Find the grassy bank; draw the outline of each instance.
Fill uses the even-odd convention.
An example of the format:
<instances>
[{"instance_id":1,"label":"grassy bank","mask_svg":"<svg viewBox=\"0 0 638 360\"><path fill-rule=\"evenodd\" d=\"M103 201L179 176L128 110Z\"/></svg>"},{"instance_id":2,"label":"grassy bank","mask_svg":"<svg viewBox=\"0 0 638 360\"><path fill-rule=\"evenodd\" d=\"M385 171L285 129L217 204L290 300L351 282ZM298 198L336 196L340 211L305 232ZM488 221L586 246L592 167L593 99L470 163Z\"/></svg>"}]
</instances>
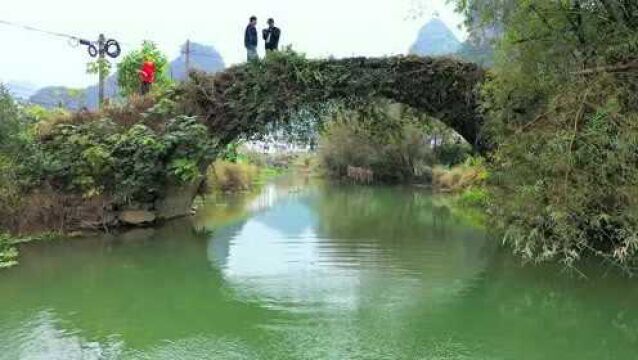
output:
<instances>
[{"instance_id":1,"label":"grassy bank","mask_svg":"<svg viewBox=\"0 0 638 360\"><path fill-rule=\"evenodd\" d=\"M214 192L224 192L229 193L250 191L258 189L274 177L281 175L286 170L268 166L259 166L246 161L232 162L225 160L218 160L209 167L207 174L207 178L208 190Z\"/></svg>"},{"instance_id":2,"label":"grassy bank","mask_svg":"<svg viewBox=\"0 0 638 360\"><path fill-rule=\"evenodd\" d=\"M433 170L432 184L434 191L453 194L454 201L457 205L465 207L487 208L489 201L489 192L487 188L487 181L489 176L489 172L483 159L479 157L470 157L461 164L451 167L436 166Z\"/></svg>"},{"instance_id":3,"label":"grassy bank","mask_svg":"<svg viewBox=\"0 0 638 360\"><path fill-rule=\"evenodd\" d=\"M239 145L233 145L222 158L215 161L208 169L206 175L208 192L219 192L230 193L252 191L257 190L273 178L288 172L317 173L317 165L316 156L311 154L293 153L280 153L270 154L253 151Z\"/></svg>"},{"instance_id":4,"label":"grassy bank","mask_svg":"<svg viewBox=\"0 0 638 360\"><path fill-rule=\"evenodd\" d=\"M356 183L408 184L432 184L434 175L434 168L451 167L463 162L470 154L472 148L455 133L439 121L416 112L408 107L383 101L370 104L365 110L355 112L341 109L336 110L333 120L327 123L320 136L319 159L326 176L332 179L349 181Z\"/></svg>"}]
</instances>

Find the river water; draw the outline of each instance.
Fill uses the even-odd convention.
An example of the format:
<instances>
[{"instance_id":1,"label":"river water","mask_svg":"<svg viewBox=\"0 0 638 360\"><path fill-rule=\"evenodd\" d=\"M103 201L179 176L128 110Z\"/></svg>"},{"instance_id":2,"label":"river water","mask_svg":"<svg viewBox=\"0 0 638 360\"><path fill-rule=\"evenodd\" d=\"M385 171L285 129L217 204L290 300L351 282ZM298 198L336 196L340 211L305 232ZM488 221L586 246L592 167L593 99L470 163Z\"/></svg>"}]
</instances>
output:
<instances>
[{"instance_id":1,"label":"river water","mask_svg":"<svg viewBox=\"0 0 638 360\"><path fill-rule=\"evenodd\" d=\"M638 359L638 288L635 281L596 269L587 281L562 272L560 267L524 267L494 244L474 214L448 208L445 199L414 188L362 188L316 184L307 179L284 178L266 186L259 194L209 198L195 217L171 222L157 229L23 246L20 266L0 272L0 359L463 359Z\"/></svg>"}]
</instances>

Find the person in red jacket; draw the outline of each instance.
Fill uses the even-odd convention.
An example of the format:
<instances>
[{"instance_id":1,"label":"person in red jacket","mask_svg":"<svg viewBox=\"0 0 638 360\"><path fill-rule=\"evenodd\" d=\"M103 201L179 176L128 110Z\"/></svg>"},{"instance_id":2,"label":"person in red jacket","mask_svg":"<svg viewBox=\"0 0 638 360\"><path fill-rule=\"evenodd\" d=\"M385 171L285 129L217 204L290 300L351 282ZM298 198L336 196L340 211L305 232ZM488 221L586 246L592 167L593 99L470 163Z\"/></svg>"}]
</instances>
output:
<instances>
[{"instance_id":1,"label":"person in red jacket","mask_svg":"<svg viewBox=\"0 0 638 360\"><path fill-rule=\"evenodd\" d=\"M146 58L142 64L140 71L139 69L139 73L141 84L140 92L142 96L146 94L150 91L151 87L155 80L155 75L156 67L154 62L150 58Z\"/></svg>"}]
</instances>

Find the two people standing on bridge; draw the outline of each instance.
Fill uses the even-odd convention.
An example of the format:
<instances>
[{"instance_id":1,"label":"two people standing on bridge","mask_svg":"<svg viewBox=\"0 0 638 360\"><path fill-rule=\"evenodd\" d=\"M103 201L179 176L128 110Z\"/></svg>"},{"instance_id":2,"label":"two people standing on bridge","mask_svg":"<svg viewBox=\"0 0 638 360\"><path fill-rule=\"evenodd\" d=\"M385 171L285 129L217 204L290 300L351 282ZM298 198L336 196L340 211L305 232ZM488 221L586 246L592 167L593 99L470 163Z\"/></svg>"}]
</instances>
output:
<instances>
[{"instance_id":1,"label":"two people standing on bridge","mask_svg":"<svg viewBox=\"0 0 638 360\"><path fill-rule=\"evenodd\" d=\"M257 52L258 40L258 36L256 27L257 23L257 17L252 16L248 25L245 30L244 43L247 50L247 61L254 61L260 59ZM265 45L266 54L273 51L277 51L281 34L281 30L277 27L275 25L274 19L270 18L268 21L268 27L262 30L262 35Z\"/></svg>"}]
</instances>

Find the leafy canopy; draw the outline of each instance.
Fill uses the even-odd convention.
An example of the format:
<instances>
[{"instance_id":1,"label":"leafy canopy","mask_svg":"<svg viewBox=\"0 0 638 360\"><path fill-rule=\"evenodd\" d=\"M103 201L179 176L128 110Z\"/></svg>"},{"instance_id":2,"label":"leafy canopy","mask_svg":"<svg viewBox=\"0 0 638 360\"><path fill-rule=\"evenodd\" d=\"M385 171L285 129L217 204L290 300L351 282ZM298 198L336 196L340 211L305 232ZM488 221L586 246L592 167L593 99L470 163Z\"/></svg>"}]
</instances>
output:
<instances>
[{"instance_id":1,"label":"leafy canopy","mask_svg":"<svg viewBox=\"0 0 638 360\"><path fill-rule=\"evenodd\" d=\"M494 227L516 253L531 261L561 260L570 265L587 255L606 259L629 270L638 263L638 192L638 128L637 66L638 38L638 2L619 0L566 0L554 1L500 0L496 1L460 0L456 3L467 16L469 23L502 28L504 32L499 44L492 75L482 88L482 106L487 115L486 130L499 146L492 155Z\"/></svg>"}]
</instances>

